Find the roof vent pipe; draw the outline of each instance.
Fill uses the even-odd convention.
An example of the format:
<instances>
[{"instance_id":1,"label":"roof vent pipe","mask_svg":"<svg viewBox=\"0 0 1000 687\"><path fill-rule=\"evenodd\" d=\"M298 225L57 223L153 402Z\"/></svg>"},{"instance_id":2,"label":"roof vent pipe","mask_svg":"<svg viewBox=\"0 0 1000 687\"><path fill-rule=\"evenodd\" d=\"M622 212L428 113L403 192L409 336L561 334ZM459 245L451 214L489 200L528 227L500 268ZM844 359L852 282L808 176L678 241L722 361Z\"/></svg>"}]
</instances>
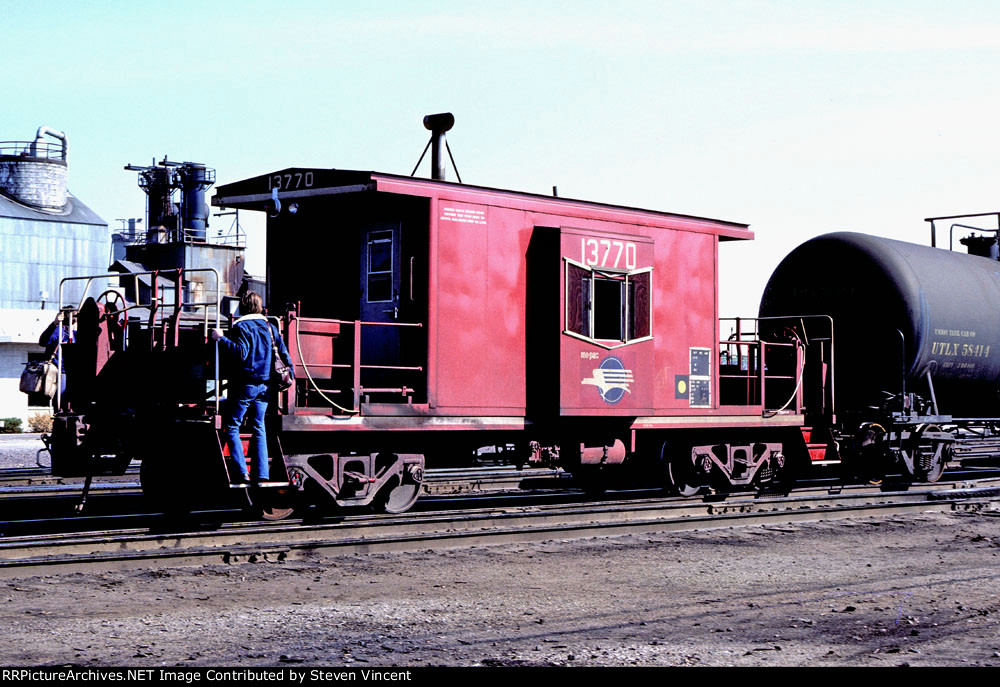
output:
<instances>
[{"instance_id":1,"label":"roof vent pipe","mask_svg":"<svg viewBox=\"0 0 1000 687\"><path fill-rule=\"evenodd\" d=\"M431 131L432 135L431 145L432 149L432 179L445 181L445 161L444 154L446 146L445 133L453 127L455 120L450 112L424 116L423 121L425 128Z\"/></svg>"},{"instance_id":2,"label":"roof vent pipe","mask_svg":"<svg viewBox=\"0 0 1000 687\"><path fill-rule=\"evenodd\" d=\"M67 141L65 132L52 129L46 126L40 126L37 131L35 140L31 144L30 152L33 157L51 157L45 153L46 149L45 142L43 136L49 135L62 141L61 154L61 159L65 161L67 157Z\"/></svg>"}]
</instances>

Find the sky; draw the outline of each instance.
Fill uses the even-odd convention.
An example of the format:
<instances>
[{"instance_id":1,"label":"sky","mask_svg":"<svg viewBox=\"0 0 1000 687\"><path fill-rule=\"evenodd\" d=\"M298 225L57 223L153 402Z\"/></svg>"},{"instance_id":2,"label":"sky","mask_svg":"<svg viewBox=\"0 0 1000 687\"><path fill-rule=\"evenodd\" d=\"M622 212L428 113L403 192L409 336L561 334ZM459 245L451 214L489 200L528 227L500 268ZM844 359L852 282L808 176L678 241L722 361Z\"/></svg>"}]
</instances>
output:
<instances>
[{"instance_id":1,"label":"sky","mask_svg":"<svg viewBox=\"0 0 1000 687\"><path fill-rule=\"evenodd\" d=\"M845 229L927 244L930 236L924 217L998 210L996 161L1000 159L996 120L1000 111L1000 2L759 0L557 1L370 2L322 1L26 2L0 0L1 140L30 140L42 124L68 134L69 190L117 229L117 218L144 217L145 197L124 165L163 159L201 162L215 168L219 185L291 166L370 170L409 175L428 139L422 116L448 110L457 120L447 139L465 183L547 194L557 185L560 196L749 223L756 240L725 243L720 248L720 314L754 316L767 278L783 256L809 237ZM252 213L241 213L249 238L248 269L263 275L262 221ZM212 218L211 230L228 228L232 218ZM429 177L429 159L417 173Z\"/></svg>"}]
</instances>

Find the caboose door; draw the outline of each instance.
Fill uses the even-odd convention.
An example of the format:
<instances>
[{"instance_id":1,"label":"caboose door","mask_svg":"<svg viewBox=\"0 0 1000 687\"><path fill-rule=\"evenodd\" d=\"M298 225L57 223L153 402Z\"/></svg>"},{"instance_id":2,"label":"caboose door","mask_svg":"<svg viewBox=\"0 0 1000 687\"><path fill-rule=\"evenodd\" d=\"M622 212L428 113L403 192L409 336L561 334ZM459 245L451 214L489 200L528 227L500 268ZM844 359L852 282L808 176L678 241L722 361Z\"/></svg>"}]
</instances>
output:
<instances>
[{"instance_id":1,"label":"caboose door","mask_svg":"<svg viewBox=\"0 0 1000 687\"><path fill-rule=\"evenodd\" d=\"M361 290L360 316L361 322L378 323L394 323L400 320L400 286L401 240L400 223L396 221L370 225L362 231L361 268L360 272ZM361 361L363 365L399 365L400 355L399 327L370 324L361 327ZM381 386L371 380L384 376L376 373L363 375L362 384Z\"/></svg>"}]
</instances>

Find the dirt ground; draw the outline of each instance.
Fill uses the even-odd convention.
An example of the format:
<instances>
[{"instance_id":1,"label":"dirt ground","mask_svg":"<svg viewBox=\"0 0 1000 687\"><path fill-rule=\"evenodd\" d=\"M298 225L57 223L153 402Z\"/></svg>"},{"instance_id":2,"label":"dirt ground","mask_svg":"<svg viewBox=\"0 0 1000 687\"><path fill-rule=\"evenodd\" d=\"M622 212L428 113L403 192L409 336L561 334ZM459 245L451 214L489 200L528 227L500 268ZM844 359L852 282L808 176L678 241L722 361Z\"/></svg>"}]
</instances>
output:
<instances>
[{"instance_id":1,"label":"dirt ground","mask_svg":"<svg viewBox=\"0 0 1000 687\"><path fill-rule=\"evenodd\" d=\"M787 666L1000 665L1000 516L928 513L916 516L732 529L675 535L634 536L410 553L358 555L312 561L53 576L0 581L0 603L7 640L0 644L0 665L157 666L549 666Z\"/></svg>"}]
</instances>

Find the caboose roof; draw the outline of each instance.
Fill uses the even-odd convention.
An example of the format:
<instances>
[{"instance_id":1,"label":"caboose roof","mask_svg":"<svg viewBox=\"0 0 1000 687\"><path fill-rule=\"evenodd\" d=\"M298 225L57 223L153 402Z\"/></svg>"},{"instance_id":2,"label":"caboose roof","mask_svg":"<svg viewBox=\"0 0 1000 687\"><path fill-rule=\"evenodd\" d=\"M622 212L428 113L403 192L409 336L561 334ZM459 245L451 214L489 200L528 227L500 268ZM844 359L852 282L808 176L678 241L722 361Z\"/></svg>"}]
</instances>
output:
<instances>
[{"instance_id":1,"label":"caboose roof","mask_svg":"<svg viewBox=\"0 0 1000 687\"><path fill-rule=\"evenodd\" d=\"M263 211L267 202L277 193L278 200L300 202L304 199L347 194L380 192L506 207L568 217L599 219L714 233L722 240L752 239L753 235L747 224L723 220L554 196L369 171L293 167L219 186L211 202L212 206Z\"/></svg>"}]
</instances>

